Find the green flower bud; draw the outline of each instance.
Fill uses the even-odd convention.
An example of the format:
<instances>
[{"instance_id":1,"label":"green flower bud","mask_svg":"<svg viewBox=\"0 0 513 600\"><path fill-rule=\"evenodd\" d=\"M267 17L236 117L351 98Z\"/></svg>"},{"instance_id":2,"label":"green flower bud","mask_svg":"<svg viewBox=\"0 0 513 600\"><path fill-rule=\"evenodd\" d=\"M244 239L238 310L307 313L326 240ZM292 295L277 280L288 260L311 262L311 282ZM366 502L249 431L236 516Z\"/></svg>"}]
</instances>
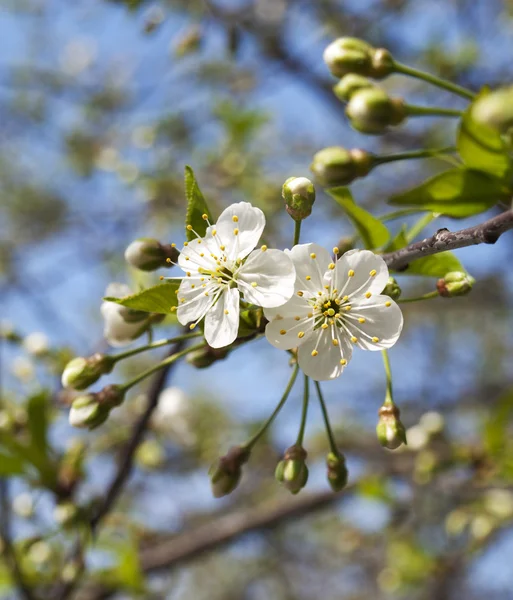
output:
<instances>
[{"instance_id":1,"label":"green flower bud","mask_svg":"<svg viewBox=\"0 0 513 600\"><path fill-rule=\"evenodd\" d=\"M305 462L308 453L300 446L294 445L286 449L283 460L278 463L275 472L275 476L276 480L283 484L292 494L296 494L306 485L308 478L308 469Z\"/></svg>"},{"instance_id":2,"label":"green flower bud","mask_svg":"<svg viewBox=\"0 0 513 600\"><path fill-rule=\"evenodd\" d=\"M250 453L249 449L239 446L233 446L226 455L220 458L210 466L209 473L213 495L217 498L230 494L238 486L242 473L241 466L249 460Z\"/></svg>"},{"instance_id":3,"label":"green flower bud","mask_svg":"<svg viewBox=\"0 0 513 600\"><path fill-rule=\"evenodd\" d=\"M115 361L113 357L103 354L97 353L88 358L80 357L71 360L64 369L61 380L63 387L78 390L83 390L95 383L102 375L110 373L114 367Z\"/></svg>"},{"instance_id":4,"label":"green flower bud","mask_svg":"<svg viewBox=\"0 0 513 600\"><path fill-rule=\"evenodd\" d=\"M446 274L444 278L438 280L436 286L439 294L443 297L450 297L466 295L470 292L475 282L474 278L466 273L462 272L451 272Z\"/></svg>"},{"instance_id":5,"label":"green flower bud","mask_svg":"<svg viewBox=\"0 0 513 600\"><path fill-rule=\"evenodd\" d=\"M358 149L348 150L342 147L326 147L314 155L310 169L315 175L320 184L326 187L344 186L348 185L358 178L366 176L373 167L373 157L370 153Z\"/></svg>"},{"instance_id":6,"label":"green flower bud","mask_svg":"<svg viewBox=\"0 0 513 600\"><path fill-rule=\"evenodd\" d=\"M353 95L359 90L366 89L377 88L376 84L367 78L363 76L351 73L349 73L340 79L338 83L332 88L335 94L342 102L348 102Z\"/></svg>"},{"instance_id":7,"label":"green flower bud","mask_svg":"<svg viewBox=\"0 0 513 600\"><path fill-rule=\"evenodd\" d=\"M390 98L386 92L378 87L373 88L363 89L353 94L346 108L346 114L354 128L363 133L377 135L385 133L390 126L400 124L406 117L406 112L405 105L402 99L396 99Z\"/></svg>"},{"instance_id":8,"label":"green flower bud","mask_svg":"<svg viewBox=\"0 0 513 600\"><path fill-rule=\"evenodd\" d=\"M104 423L108 417L110 411L109 407L100 404L95 394L89 394L84 396L80 396L73 401L69 415L69 422L72 427L93 429Z\"/></svg>"},{"instance_id":9,"label":"green flower bud","mask_svg":"<svg viewBox=\"0 0 513 600\"><path fill-rule=\"evenodd\" d=\"M327 473L327 477L329 484L333 491L337 492L343 489L347 483L348 473L345 462L345 458L342 454L330 452L326 457Z\"/></svg>"},{"instance_id":10,"label":"green flower bud","mask_svg":"<svg viewBox=\"0 0 513 600\"><path fill-rule=\"evenodd\" d=\"M343 37L336 40L329 45L324 51L323 58L331 72L336 77L342 77L349 73L363 75L379 79L383 78L390 74L394 71L394 62L389 52L384 49L375 49L369 44L360 39L348 37Z\"/></svg>"},{"instance_id":11,"label":"green flower bud","mask_svg":"<svg viewBox=\"0 0 513 600\"><path fill-rule=\"evenodd\" d=\"M285 202L285 206L288 213L294 220L299 221L308 217L311 213L314 202L316 197L314 185L310 180L304 177L289 177L282 186L282 196Z\"/></svg>"},{"instance_id":12,"label":"green flower bud","mask_svg":"<svg viewBox=\"0 0 513 600\"><path fill-rule=\"evenodd\" d=\"M471 113L472 118L477 122L496 130L501 133L507 133L513 126L513 86L509 86L494 91L477 99L472 106Z\"/></svg>"},{"instance_id":13,"label":"green flower bud","mask_svg":"<svg viewBox=\"0 0 513 600\"><path fill-rule=\"evenodd\" d=\"M229 354L230 350L228 347L218 349L207 346L196 350L187 354L186 359L187 363L199 369L206 368L219 360L223 360Z\"/></svg>"},{"instance_id":14,"label":"green flower bud","mask_svg":"<svg viewBox=\"0 0 513 600\"><path fill-rule=\"evenodd\" d=\"M109 410L113 408L122 404L126 393L123 387L119 385L115 384L111 384L106 386L96 394L97 401L103 406L107 406Z\"/></svg>"},{"instance_id":15,"label":"green flower bud","mask_svg":"<svg viewBox=\"0 0 513 600\"><path fill-rule=\"evenodd\" d=\"M139 238L130 244L125 251L125 259L131 266L144 271L152 271L164 267L171 267L172 263L176 263L180 252L174 247L170 245L163 245L158 240L150 238Z\"/></svg>"},{"instance_id":16,"label":"green flower bud","mask_svg":"<svg viewBox=\"0 0 513 600\"><path fill-rule=\"evenodd\" d=\"M398 407L390 401L386 401L378 411L379 419L376 430L378 439L382 446L391 450L396 449L403 444L407 444L406 438L406 434L404 426L400 420L400 412Z\"/></svg>"},{"instance_id":17,"label":"green flower bud","mask_svg":"<svg viewBox=\"0 0 513 600\"><path fill-rule=\"evenodd\" d=\"M382 293L384 295L388 296L394 300L397 300L401 295L402 291L400 287L394 277L389 277L386 285Z\"/></svg>"}]
</instances>

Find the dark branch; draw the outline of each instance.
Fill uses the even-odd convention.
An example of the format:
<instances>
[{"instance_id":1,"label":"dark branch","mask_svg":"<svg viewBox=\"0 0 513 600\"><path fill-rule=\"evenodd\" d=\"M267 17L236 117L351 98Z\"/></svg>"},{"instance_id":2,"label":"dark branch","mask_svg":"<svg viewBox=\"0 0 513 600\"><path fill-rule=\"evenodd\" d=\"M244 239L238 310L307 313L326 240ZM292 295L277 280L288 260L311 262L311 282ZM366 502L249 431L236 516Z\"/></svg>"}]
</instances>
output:
<instances>
[{"instance_id":1,"label":"dark branch","mask_svg":"<svg viewBox=\"0 0 513 600\"><path fill-rule=\"evenodd\" d=\"M414 260L442 252L484 243L494 244L503 233L513 228L513 211L509 210L478 225L453 232L446 229L441 229L432 236L391 253L384 254L383 257L388 267L395 270L403 270Z\"/></svg>"}]
</instances>

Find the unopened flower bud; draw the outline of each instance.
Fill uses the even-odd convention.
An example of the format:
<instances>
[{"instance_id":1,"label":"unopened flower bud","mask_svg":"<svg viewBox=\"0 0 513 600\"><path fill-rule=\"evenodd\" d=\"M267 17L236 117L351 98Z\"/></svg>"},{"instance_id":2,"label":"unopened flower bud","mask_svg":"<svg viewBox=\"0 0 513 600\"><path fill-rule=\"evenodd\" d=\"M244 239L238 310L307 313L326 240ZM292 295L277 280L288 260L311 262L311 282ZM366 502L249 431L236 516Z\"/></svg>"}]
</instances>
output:
<instances>
[{"instance_id":1,"label":"unopened flower bud","mask_svg":"<svg viewBox=\"0 0 513 600\"><path fill-rule=\"evenodd\" d=\"M384 295L388 296L394 300L397 300L401 295L402 291L400 287L394 277L389 277L386 285L382 293Z\"/></svg>"},{"instance_id":2,"label":"unopened flower bud","mask_svg":"<svg viewBox=\"0 0 513 600\"><path fill-rule=\"evenodd\" d=\"M224 348L212 348L208 346L196 350L187 354L186 359L187 363L199 369L208 367L219 360L223 360L229 354L230 350L228 347Z\"/></svg>"},{"instance_id":3,"label":"unopened flower bud","mask_svg":"<svg viewBox=\"0 0 513 600\"><path fill-rule=\"evenodd\" d=\"M289 177L282 186L282 196L285 202L285 206L288 213L294 220L299 221L308 217L311 213L314 202L316 197L314 185L310 180L304 177Z\"/></svg>"},{"instance_id":4,"label":"unopened flower bud","mask_svg":"<svg viewBox=\"0 0 513 600\"><path fill-rule=\"evenodd\" d=\"M64 369L61 379L63 387L78 390L83 390L95 383L102 375L110 373L114 367L115 361L113 357L103 354L97 353L88 358L80 357L71 360Z\"/></svg>"},{"instance_id":5,"label":"unopened flower bud","mask_svg":"<svg viewBox=\"0 0 513 600\"><path fill-rule=\"evenodd\" d=\"M375 88L377 87L375 83L366 77L352 73L349 73L340 79L338 83L332 88L335 94L342 102L348 102L353 95L358 91L364 89Z\"/></svg>"},{"instance_id":6,"label":"unopened flower bud","mask_svg":"<svg viewBox=\"0 0 513 600\"><path fill-rule=\"evenodd\" d=\"M95 394L87 394L89 395L80 396L73 401L69 415L69 422L72 427L93 429L104 423L108 417L110 410L108 406L101 405L97 399Z\"/></svg>"},{"instance_id":7,"label":"unopened flower bud","mask_svg":"<svg viewBox=\"0 0 513 600\"><path fill-rule=\"evenodd\" d=\"M96 393L96 397L98 401L103 405L101 406L106 406L111 409L122 404L124 400L126 392L123 386L115 384L111 384L104 387L103 389Z\"/></svg>"},{"instance_id":8,"label":"unopened flower bud","mask_svg":"<svg viewBox=\"0 0 513 600\"><path fill-rule=\"evenodd\" d=\"M471 113L472 118L477 122L496 130L501 133L507 133L509 129L513 127L513 86L508 86L494 91L477 99L472 106Z\"/></svg>"},{"instance_id":9,"label":"unopened flower bud","mask_svg":"<svg viewBox=\"0 0 513 600\"><path fill-rule=\"evenodd\" d=\"M353 94L346 108L346 114L354 128L360 132L373 135L377 135L385 133L390 126L400 124L406 117L406 105L402 99L389 97L385 91L376 87L374 88L362 89Z\"/></svg>"},{"instance_id":10,"label":"unopened flower bud","mask_svg":"<svg viewBox=\"0 0 513 600\"><path fill-rule=\"evenodd\" d=\"M276 480L283 484L292 494L296 494L306 485L308 478L308 469L305 462L307 456L307 452L301 446L293 445L286 450L283 459L278 464L275 471L275 476Z\"/></svg>"},{"instance_id":11,"label":"unopened flower bud","mask_svg":"<svg viewBox=\"0 0 513 600\"><path fill-rule=\"evenodd\" d=\"M217 498L230 494L238 486L242 473L242 466L249 459L250 451L246 448L239 446L233 446L226 455L220 458L210 466L209 473L213 495Z\"/></svg>"},{"instance_id":12,"label":"unopened flower bud","mask_svg":"<svg viewBox=\"0 0 513 600\"><path fill-rule=\"evenodd\" d=\"M379 410L379 421L376 429L378 440L382 446L391 450L397 449L400 446L407 443L406 438L406 434L404 426L399 418L400 414L399 408L393 403L385 401Z\"/></svg>"},{"instance_id":13,"label":"unopened flower bud","mask_svg":"<svg viewBox=\"0 0 513 600\"><path fill-rule=\"evenodd\" d=\"M158 240L150 238L139 238L130 244L125 251L125 259L131 266L144 271L152 271L164 267L171 267L172 263L176 263L179 253L177 249L169 244L165 245L161 244Z\"/></svg>"},{"instance_id":14,"label":"unopened flower bud","mask_svg":"<svg viewBox=\"0 0 513 600\"><path fill-rule=\"evenodd\" d=\"M342 454L330 452L326 457L327 473L327 479L332 490L336 492L342 490L347 484L348 473L344 457Z\"/></svg>"},{"instance_id":15,"label":"unopened flower bud","mask_svg":"<svg viewBox=\"0 0 513 600\"><path fill-rule=\"evenodd\" d=\"M394 62L389 52L384 49L375 49L369 44L360 39L348 37L343 37L336 40L329 45L324 51L323 58L331 72L336 77L342 77L349 73L353 73L367 76L379 79L385 77L394 71Z\"/></svg>"},{"instance_id":16,"label":"unopened flower bud","mask_svg":"<svg viewBox=\"0 0 513 600\"><path fill-rule=\"evenodd\" d=\"M348 150L342 147L335 146L325 148L314 155L310 169L315 175L320 184L326 187L332 187L348 185L358 178L363 177L369 173L373 166L373 156L369 153L363 150L356 149Z\"/></svg>"},{"instance_id":17,"label":"unopened flower bud","mask_svg":"<svg viewBox=\"0 0 513 600\"><path fill-rule=\"evenodd\" d=\"M446 274L444 278L438 280L436 285L439 295L445 297L449 297L460 296L468 294L471 290L475 281L473 277L463 272L451 272Z\"/></svg>"}]
</instances>

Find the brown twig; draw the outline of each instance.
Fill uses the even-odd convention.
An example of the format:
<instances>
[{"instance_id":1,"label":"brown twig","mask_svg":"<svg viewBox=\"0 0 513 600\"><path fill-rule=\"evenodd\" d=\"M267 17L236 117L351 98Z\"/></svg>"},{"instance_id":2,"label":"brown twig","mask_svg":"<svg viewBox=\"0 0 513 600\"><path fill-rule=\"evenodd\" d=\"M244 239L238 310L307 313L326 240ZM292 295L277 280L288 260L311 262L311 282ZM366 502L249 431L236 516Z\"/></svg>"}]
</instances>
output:
<instances>
[{"instance_id":1,"label":"brown twig","mask_svg":"<svg viewBox=\"0 0 513 600\"><path fill-rule=\"evenodd\" d=\"M476 226L452 232L447 229L440 229L431 237L409 245L396 251L382 255L389 268L400 271L406 269L409 263L420 258L447 251L484 243L493 245L503 233L513 228L513 211L509 210Z\"/></svg>"}]
</instances>

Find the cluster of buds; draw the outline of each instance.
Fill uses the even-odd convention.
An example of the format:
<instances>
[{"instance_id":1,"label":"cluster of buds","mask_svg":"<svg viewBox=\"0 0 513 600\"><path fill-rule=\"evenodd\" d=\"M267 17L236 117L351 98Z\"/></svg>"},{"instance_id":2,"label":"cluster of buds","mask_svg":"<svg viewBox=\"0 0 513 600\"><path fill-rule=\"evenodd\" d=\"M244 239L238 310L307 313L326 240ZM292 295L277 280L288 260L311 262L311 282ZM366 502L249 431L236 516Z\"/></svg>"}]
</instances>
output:
<instances>
[{"instance_id":1,"label":"cluster of buds","mask_svg":"<svg viewBox=\"0 0 513 600\"><path fill-rule=\"evenodd\" d=\"M379 419L376 431L379 442L382 446L391 450L397 449L403 444L407 444L405 428L400 419L400 412L398 407L390 400L386 400L378 411Z\"/></svg>"},{"instance_id":2,"label":"cluster of buds","mask_svg":"<svg viewBox=\"0 0 513 600\"><path fill-rule=\"evenodd\" d=\"M306 450L301 446L296 444L290 447L285 451L283 459L278 464L275 471L275 479L293 494L297 494L307 483L309 472L305 461L307 456Z\"/></svg>"},{"instance_id":3,"label":"cluster of buds","mask_svg":"<svg viewBox=\"0 0 513 600\"><path fill-rule=\"evenodd\" d=\"M169 268L178 260L179 252L173 244L161 244L158 240L151 238L139 238L131 243L127 248L125 252L125 260L133 267L143 271L154 271L160 268Z\"/></svg>"},{"instance_id":4,"label":"cluster of buds","mask_svg":"<svg viewBox=\"0 0 513 600\"><path fill-rule=\"evenodd\" d=\"M327 478L331 489L335 492L341 491L346 486L348 477L348 471L346 465L344 456L339 453L329 452L326 458Z\"/></svg>"},{"instance_id":5,"label":"cluster of buds","mask_svg":"<svg viewBox=\"0 0 513 600\"><path fill-rule=\"evenodd\" d=\"M248 461L250 454L250 450L242 446L235 446L230 449L226 455L221 457L210 466L209 473L213 495L217 498L230 494L239 484L242 474L242 465Z\"/></svg>"},{"instance_id":6,"label":"cluster of buds","mask_svg":"<svg viewBox=\"0 0 513 600\"><path fill-rule=\"evenodd\" d=\"M402 291L399 285L394 277L389 277L388 281L382 293L384 295L388 296L394 300L398 300L401 295Z\"/></svg>"},{"instance_id":7,"label":"cluster of buds","mask_svg":"<svg viewBox=\"0 0 513 600\"><path fill-rule=\"evenodd\" d=\"M77 357L68 362L63 371L61 380L64 388L71 388L80 391L85 390L96 382L103 375L111 372L115 364L115 358L101 353L96 353L89 358Z\"/></svg>"},{"instance_id":8,"label":"cluster of buds","mask_svg":"<svg viewBox=\"0 0 513 600\"><path fill-rule=\"evenodd\" d=\"M337 146L325 148L314 155L310 169L315 175L320 184L325 187L329 187L344 186L348 185L358 178L366 176L374 166L374 162L372 154L360 149L354 149L348 150L342 147Z\"/></svg>"},{"instance_id":9,"label":"cluster of buds","mask_svg":"<svg viewBox=\"0 0 513 600\"><path fill-rule=\"evenodd\" d=\"M381 48L376 49L364 41L356 38L348 37L343 37L335 40L324 51L323 58L331 73L336 77L340 78L349 73L352 73L378 79L383 79L395 71L395 63L389 51Z\"/></svg>"},{"instance_id":10,"label":"cluster of buds","mask_svg":"<svg viewBox=\"0 0 513 600\"><path fill-rule=\"evenodd\" d=\"M86 428L91 430L99 426L105 422L113 408L120 405L124 401L125 392L122 386L113 384L107 386L97 393L90 393L76 398L72 403L69 415L69 421L72 426L79 428Z\"/></svg>"},{"instance_id":11,"label":"cluster of buds","mask_svg":"<svg viewBox=\"0 0 513 600\"><path fill-rule=\"evenodd\" d=\"M449 272L445 277L438 280L436 285L439 295L443 297L449 297L462 296L468 294L471 290L475 282L475 279L466 273L462 272Z\"/></svg>"},{"instance_id":12,"label":"cluster of buds","mask_svg":"<svg viewBox=\"0 0 513 600\"><path fill-rule=\"evenodd\" d=\"M306 218L311 214L313 205L316 197L315 189L313 183L308 179L304 177L291 177L285 181L282 187L282 196L284 200L287 213L296 221L300 221Z\"/></svg>"},{"instance_id":13,"label":"cluster of buds","mask_svg":"<svg viewBox=\"0 0 513 600\"><path fill-rule=\"evenodd\" d=\"M408 114L408 108L403 99L390 97L384 90L376 86L359 89L351 95L345 110L347 116L353 128L363 133L373 135L380 135L386 133L389 127L401 124L406 118Z\"/></svg>"}]
</instances>

